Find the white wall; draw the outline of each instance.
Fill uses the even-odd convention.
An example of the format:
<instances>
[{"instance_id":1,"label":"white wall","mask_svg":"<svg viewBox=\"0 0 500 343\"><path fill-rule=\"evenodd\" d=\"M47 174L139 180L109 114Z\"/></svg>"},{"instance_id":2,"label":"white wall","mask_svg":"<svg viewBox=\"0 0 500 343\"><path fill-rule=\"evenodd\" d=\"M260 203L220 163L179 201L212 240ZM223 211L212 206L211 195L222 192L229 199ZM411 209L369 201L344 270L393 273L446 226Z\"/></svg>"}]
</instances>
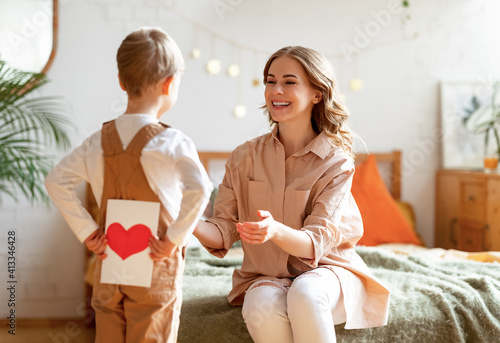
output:
<instances>
[{"instance_id":1,"label":"white wall","mask_svg":"<svg viewBox=\"0 0 500 343\"><path fill-rule=\"evenodd\" d=\"M267 120L258 108L263 101L263 86L252 87L252 78L259 78L267 56L282 46L299 44L314 48L328 56L337 70L341 88L352 113L351 125L373 153L401 148L404 158L403 199L414 204L418 222L418 230L429 247L433 245L434 215L434 175L439 166L439 81L450 79L488 80L500 76L500 50L498 46L499 7L494 0L411 0L410 20L405 20L407 12L384 16L397 0L360 0L356 1L326 0L303 1L295 0L185 0L181 1L157 0L65 0L60 5L59 49L49 75L52 81L45 93L62 95L72 104L74 121L79 130L74 140L75 144L100 127L101 123L118 115L127 101L117 82L115 60L116 49L127 33L140 26L161 26L175 38L185 55L187 64L177 106L162 119L191 136L199 150L231 150L240 143L267 130ZM0 261L6 261L6 229L15 228L18 235L18 317L74 317L79 315L83 298L83 249L54 209L16 205L6 201L0 208L1 234ZM232 79L223 72L217 76L210 76L203 69L208 56L216 55L227 68L236 45L241 45L241 79ZM247 107L248 115L238 120L232 114L234 106L241 103ZM363 81L364 89L358 92L349 91L349 81L355 76ZM340 49L348 44L359 49L359 53L346 58ZM7 315L5 291L0 299L0 315ZM196 60L188 56L194 47L201 49L202 57ZM0 264L1 281L6 274L5 263ZM201 25L196 43L196 27L193 22ZM218 35L214 41L206 29Z\"/></svg>"}]
</instances>

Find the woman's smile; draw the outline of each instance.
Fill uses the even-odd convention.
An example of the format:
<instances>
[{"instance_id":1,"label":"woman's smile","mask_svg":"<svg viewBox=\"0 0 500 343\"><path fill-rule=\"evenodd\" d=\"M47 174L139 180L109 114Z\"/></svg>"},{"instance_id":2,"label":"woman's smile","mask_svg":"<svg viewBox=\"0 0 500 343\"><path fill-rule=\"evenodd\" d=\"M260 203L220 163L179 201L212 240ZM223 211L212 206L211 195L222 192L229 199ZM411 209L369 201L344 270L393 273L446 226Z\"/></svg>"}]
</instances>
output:
<instances>
[{"instance_id":1,"label":"woman's smile","mask_svg":"<svg viewBox=\"0 0 500 343\"><path fill-rule=\"evenodd\" d=\"M291 103L292 102L282 101L272 101L272 104L274 108L279 109L285 108L289 106Z\"/></svg>"}]
</instances>

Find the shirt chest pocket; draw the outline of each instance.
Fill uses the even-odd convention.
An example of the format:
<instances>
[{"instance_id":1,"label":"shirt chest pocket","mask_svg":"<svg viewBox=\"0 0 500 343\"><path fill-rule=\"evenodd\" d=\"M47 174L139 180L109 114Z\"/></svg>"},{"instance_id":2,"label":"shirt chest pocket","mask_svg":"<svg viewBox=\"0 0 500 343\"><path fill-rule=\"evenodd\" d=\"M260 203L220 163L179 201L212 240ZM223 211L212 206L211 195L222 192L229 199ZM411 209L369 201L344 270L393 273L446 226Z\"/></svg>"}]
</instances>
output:
<instances>
[{"instance_id":1,"label":"shirt chest pocket","mask_svg":"<svg viewBox=\"0 0 500 343\"><path fill-rule=\"evenodd\" d=\"M248 180L248 216L248 220L252 220L256 221L260 220L257 214L257 210L269 210L268 205L268 198L269 186L267 182Z\"/></svg>"}]
</instances>

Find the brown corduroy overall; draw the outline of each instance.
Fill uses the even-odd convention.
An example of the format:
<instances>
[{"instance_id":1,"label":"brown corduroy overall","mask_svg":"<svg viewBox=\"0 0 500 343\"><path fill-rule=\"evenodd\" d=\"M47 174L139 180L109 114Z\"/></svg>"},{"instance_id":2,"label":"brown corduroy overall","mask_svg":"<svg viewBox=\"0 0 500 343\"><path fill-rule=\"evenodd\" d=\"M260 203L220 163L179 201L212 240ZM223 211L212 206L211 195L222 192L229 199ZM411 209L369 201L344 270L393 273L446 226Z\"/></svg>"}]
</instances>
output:
<instances>
[{"instance_id":1,"label":"brown corduroy overall","mask_svg":"<svg viewBox=\"0 0 500 343\"><path fill-rule=\"evenodd\" d=\"M100 283L101 271L101 259L97 261L92 301L92 305L96 313L96 343L117 343L176 342L182 298L181 282L184 265L184 249L179 246L170 258L154 264L151 288ZM100 210L100 228L104 228L108 199L121 199L159 202L161 206L158 233L160 238L164 235L172 219L158 197L151 189L140 162L141 153L145 145L154 137L167 128L166 124L148 124L140 130L124 151L114 121L112 121L103 125L101 139L105 163L103 192Z\"/></svg>"}]
</instances>

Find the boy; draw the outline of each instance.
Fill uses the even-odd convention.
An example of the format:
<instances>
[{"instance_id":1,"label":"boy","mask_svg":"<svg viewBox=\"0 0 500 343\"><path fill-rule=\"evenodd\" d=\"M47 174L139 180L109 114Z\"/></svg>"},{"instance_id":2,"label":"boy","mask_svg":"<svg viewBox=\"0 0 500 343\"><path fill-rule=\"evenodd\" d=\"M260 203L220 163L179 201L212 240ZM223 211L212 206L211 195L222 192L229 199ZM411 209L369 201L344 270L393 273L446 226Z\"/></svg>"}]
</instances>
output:
<instances>
[{"instance_id":1,"label":"boy","mask_svg":"<svg viewBox=\"0 0 500 343\"><path fill-rule=\"evenodd\" d=\"M115 120L104 124L102 129L91 136L59 163L47 176L45 184L51 198L79 240L98 256L92 301L96 314L96 342L176 342L182 296L181 281L184 264L184 251L188 236L193 230L208 202L212 186L200 162L193 142L182 133L159 122L159 118L175 104L184 63L181 52L175 42L162 29L145 27L133 32L125 38L118 50L117 57L120 87L129 95L126 112ZM154 262L152 283L150 288L100 283L101 260L106 258L105 251L107 241L103 230L106 216L107 199L154 201L160 203L160 218L158 228L158 238L152 235L149 242L150 256ZM100 224L95 223L76 197L75 187L83 180L90 183L97 202L100 206Z\"/></svg>"}]
</instances>

